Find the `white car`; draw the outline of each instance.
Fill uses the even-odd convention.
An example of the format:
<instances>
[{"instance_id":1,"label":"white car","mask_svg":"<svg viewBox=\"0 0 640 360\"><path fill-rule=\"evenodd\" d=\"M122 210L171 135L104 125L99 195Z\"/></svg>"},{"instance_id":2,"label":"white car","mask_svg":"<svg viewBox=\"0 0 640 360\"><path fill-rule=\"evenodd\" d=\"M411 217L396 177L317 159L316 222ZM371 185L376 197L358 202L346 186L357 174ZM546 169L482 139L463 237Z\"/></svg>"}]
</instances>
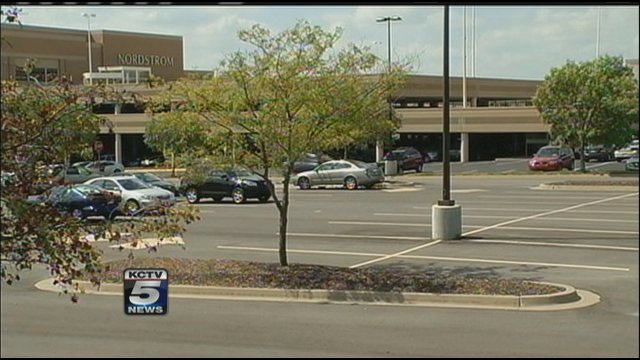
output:
<instances>
[{"instance_id":1,"label":"white car","mask_svg":"<svg viewBox=\"0 0 640 360\"><path fill-rule=\"evenodd\" d=\"M616 160L620 162L621 161L625 159L627 159L638 153L639 149L639 141L640 140L636 139L623 148L615 151L614 154Z\"/></svg>"},{"instance_id":2,"label":"white car","mask_svg":"<svg viewBox=\"0 0 640 360\"><path fill-rule=\"evenodd\" d=\"M121 196L122 212L126 215L132 215L143 209L147 209L157 207L165 207L172 206L176 201L174 194L172 192L156 187L148 185L133 176L120 175L122 176L101 177L89 180L84 183L95 185L107 191L116 193Z\"/></svg>"}]
</instances>

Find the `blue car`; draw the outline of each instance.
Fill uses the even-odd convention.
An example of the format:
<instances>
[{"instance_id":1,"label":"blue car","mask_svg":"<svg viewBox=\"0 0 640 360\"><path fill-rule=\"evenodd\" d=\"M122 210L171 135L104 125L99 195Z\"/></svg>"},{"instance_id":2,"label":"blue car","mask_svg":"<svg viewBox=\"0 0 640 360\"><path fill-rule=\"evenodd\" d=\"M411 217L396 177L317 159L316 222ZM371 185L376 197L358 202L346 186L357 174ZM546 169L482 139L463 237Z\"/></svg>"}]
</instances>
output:
<instances>
[{"instance_id":1,"label":"blue car","mask_svg":"<svg viewBox=\"0 0 640 360\"><path fill-rule=\"evenodd\" d=\"M90 216L102 216L108 219L113 219L118 212L121 199L120 197L110 194L93 185L82 184L70 185L54 187L45 198L40 200L47 204L56 208L62 213L70 214L79 219L84 219Z\"/></svg>"}]
</instances>

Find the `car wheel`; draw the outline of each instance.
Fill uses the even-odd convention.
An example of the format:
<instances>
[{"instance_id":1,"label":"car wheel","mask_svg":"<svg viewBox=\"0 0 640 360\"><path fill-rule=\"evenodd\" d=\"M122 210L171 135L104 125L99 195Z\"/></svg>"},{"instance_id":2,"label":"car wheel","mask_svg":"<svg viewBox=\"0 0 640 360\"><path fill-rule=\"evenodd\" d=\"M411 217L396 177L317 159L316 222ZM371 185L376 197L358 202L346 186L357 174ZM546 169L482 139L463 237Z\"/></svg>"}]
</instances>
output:
<instances>
[{"instance_id":1,"label":"car wheel","mask_svg":"<svg viewBox=\"0 0 640 360\"><path fill-rule=\"evenodd\" d=\"M139 211L140 210L140 206L137 201L133 200L129 200L125 203L124 208L124 213L129 216L133 215Z\"/></svg>"},{"instance_id":2,"label":"car wheel","mask_svg":"<svg viewBox=\"0 0 640 360\"><path fill-rule=\"evenodd\" d=\"M304 177L303 177L298 180L298 185L301 190L307 190L311 188L310 182L308 178Z\"/></svg>"},{"instance_id":3,"label":"car wheel","mask_svg":"<svg viewBox=\"0 0 640 360\"><path fill-rule=\"evenodd\" d=\"M571 171L574 170L574 163L575 162L571 161L567 168L567 169Z\"/></svg>"},{"instance_id":4,"label":"car wheel","mask_svg":"<svg viewBox=\"0 0 640 360\"><path fill-rule=\"evenodd\" d=\"M71 213L71 215L75 218L79 219L83 219L83 215L81 210L79 209L74 209Z\"/></svg>"},{"instance_id":5,"label":"car wheel","mask_svg":"<svg viewBox=\"0 0 640 360\"><path fill-rule=\"evenodd\" d=\"M346 178L344 182L345 187L349 190L354 190L358 188L357 180L353 177L350 176Z\"/></svg>"},{"instance_id":6,"label":"car wheel","mask_svg":"<svg viewBox=\"0 0 640 360\"><path fill-rule=\"evenodd\" d=\"M185 192L185 196L189 204L195 204L199 202L200 198L197 189L193 187L189 187Z\"/></svg>"},{"instance_id":7,"label":"car wheel","mask_svg":"<svg viewBox=\"0 0 640 360\"><path fill-rule=\"evenodd\" d=\"M268 196L263 196L259 197L259 201L263 203L267 202L269 200L270 196L270 195Z\"/></svg>"},{"instance_id":8,"label":"car wheel","mask_svg":"<svg viewBox=\"0 0 640 360\"><path fill-rule=\"evenodd\" d=\"M238 187L232 190L232 196L234 203L239 204L244 202L247 200L246 199L243 188Z\"/></svg>"},{"instance_id":9,"label":"car wheel","mask_svg":"<svg viewBox=\"0 0 640 360\"><path fill-rule=\"evenodd\" d=\"M420 164L420 166L419 164L417 168L416 166L416 173L420 173L424 171L423 170L424 164Z\"/></svg>"}]
</instances>

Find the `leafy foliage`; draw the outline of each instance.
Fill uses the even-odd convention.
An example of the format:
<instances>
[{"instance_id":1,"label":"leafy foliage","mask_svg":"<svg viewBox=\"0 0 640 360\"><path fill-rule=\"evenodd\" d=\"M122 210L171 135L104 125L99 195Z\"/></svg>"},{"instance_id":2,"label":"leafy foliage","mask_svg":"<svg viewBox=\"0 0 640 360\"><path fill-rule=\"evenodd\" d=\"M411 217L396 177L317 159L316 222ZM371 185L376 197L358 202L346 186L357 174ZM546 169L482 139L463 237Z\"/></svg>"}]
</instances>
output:
<instances>
[{"instance_id":1,"label":"leafy foliage","mask_svg":"<svg viewBox=\"0 0 640 360\"><path fill-rule=\"evenodd\" d=\"M253 46L253 51L238 51L226 57L216 75L184 79L173 84L170 90L156 97L152 102L151 111L170 108L175 113L164 119L175 123L171 128L180 131L178 124L188 122L188 129L196 124L194 113L206 120L209 126L205 132L211 140L207 144L217 147L217 151L208 151L218 162L240 164L259 169L269 184L280 215L280 263L286 267L286 234L289 199L289 186L294 162L308 152L336 148L373 140L398 128L398 118L389 119L387 98L401 83L406 66L396 66L388 71L383 70L383 62L369 52L369 48L351 45L339 50L333 49L343 32L339 29L329 32L301 20L292 28L275 35L259 24L239 32L239 39ZM278 169L284 177L284 193L281 201L269 177L271 169ZM198 136L186 129L187 134L178 136L172 140L179 145L186 136ZM202 143L196 140L188 145L195 149ZM153 132L156 124L148 128Z\"/></svg>"},{"instance_id":2,"label":"leafy foliage","mask_svg":"<svg viewBox=\"0 0 640 360\"><path fill-rule=\"evenodd\" d=\"M537 89L533 102L540 112L541 117L551 125L551 135L558 142L574 148L580 148L584 154L584 147L591 143L616 144L621 145L631 140L635 132L633 125L638 123L638 84L634 78L632 69L624 65L621 57L602 56L594 60L581 63L569 62L561 68L554 68ZM585 171L584 157L581 157L581 170Z\"/></svg>"},{"instance_id":3,"label":"leafy foliage","mask_svg":"<svg viewBox=\"0 0 640 360\"><path fill-rule=\"evenodd\" d=\"M88 238L107 238L113 241L121 241L128 232L128 239L134 242L150 234L163 238L181 235L185 230L184 225L199 218L192 207L179 207L164 209L167 215L159 217L155 216L137 217L129 220L107 221L97 223L79 220L68 214L64 214L47 205L28 201L29 195L37 194L56 185L42 167L60 162L70 153L79 151L92 144L103 120L91 112L91 99L104 95L96 92L96 88L73 87L63 82L53 86L44 87L34 83L19 84L13 81L3 81L1 105L2 121L1 137L2 205L2 228L0 248L2 259L0 274L3 280L10 284L19 278L19 271L32 268L33 264L45 264L60 285L69 286L81 273L91 277L101 270L101 252L92 245ZM72 293L72 299L77 300L77 296Z\"/></svg>"}]
</instances>

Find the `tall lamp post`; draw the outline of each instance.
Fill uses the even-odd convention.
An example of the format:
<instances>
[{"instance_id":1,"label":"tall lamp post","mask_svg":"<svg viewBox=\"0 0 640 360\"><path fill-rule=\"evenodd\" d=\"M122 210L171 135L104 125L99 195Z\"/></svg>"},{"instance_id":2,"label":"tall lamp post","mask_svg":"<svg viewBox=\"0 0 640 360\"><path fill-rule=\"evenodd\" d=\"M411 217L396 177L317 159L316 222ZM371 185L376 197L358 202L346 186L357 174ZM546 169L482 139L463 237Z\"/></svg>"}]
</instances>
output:
<instances>
[{"instance_id":1,"label":"tall lamp post","mask_svg":"<svg viewBox=\"0 0 640 360\"><path fill-rule=\"evenodd\" d=\"M403 19L399 16L384 16L386 17L377 18L375 22L387 22L388 54L388 72L391 73L391 21L400 21ZM383 152L382 143L379 139L376 144L376 161L379 162L382 160ZM392 107L391 98L389 98L389 120L392 120Z\"/></svg>"},{"instance_id":2,"label":"tall lamp post","mask_svg":"<svg viewBox=\"0 0 640 360\"><path fill-rule=\"evenodd\" d=\"M88 41L88 45L89 67L89 80L91 86L92 84L92 61L91 40L91 17L96 17L96 15L92 13L82 13L82 16L87 18L88 24L88 36L87 34Z\"/></svg>"},{"instance_id":3,"label":"tall lamp post","mask_svg":"<svg viewBox=\"0 0 640 360\"><path fill-rule=\"evenodd\" d=\"M462 210L460 205L456 205L454 200L451 199L450 175L450 110L449 106L450 100L449 67L449 5L444 5L443 70L443 86L444 90L443 99L443 188L442 199L437 204L432 206L432 239L437 240L450 240L459 239L462 234Z\"/></svg>"}]
</instances>

